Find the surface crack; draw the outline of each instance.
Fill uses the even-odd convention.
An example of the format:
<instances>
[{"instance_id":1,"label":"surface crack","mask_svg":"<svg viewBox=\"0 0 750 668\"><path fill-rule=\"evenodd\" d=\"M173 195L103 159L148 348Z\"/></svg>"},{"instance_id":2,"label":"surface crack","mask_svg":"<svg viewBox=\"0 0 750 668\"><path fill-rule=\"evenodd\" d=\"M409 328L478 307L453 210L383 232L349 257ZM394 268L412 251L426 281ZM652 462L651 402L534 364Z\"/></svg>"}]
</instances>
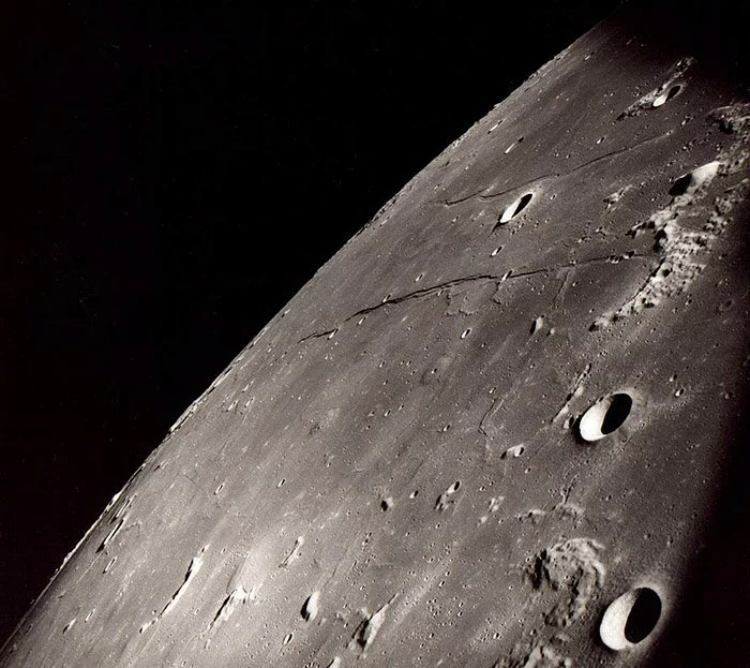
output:
<instances>
[{"instance_id":1,"label":"surface crack","mask_svg":"<svg viewBox=\"0 0 750 668\"><path fill-rule=\"evenodd\" d=\"M665 132L646 138L631 145L610 151L604 154L597 156L577 165L566 171L549 173L537 176L499 191L485 194L488 187L484 187L469 194L455 199L447 199L440 202L447 208L475 198L485 201L495 199L536 182L552 178L560 178L565 177L605 160L613 158L641 147L649 143L670 136L674 131L670 129Z\"/></svg>"},{"instance_id":2,"label":"surface crack","mask_svg":"<svg viewBox=\"0 0 750 668\"><path fill-rule=\"evenodd\" d=\"M629 251L621 255L612 254L581 259L546 267L533 268L519 271L509 270L504 275L488 274L477 274L453 279L394 297L388 297L377 304L360 309L341 320L339 324L326 329L305 335L298 340L298 344L311 340L327 337L331 339L342 326L353 319L367 315L380 309L413 300L438 295L445 289L468 283L479 282L492 282L498 285L506 281L559 271L563 269L605 262L614 264L632 259L650 257L650 255Z\"/></svg>"},{"instance_id":3,"label":"surface crack","mask_svg":"<svg viewBox=\"0 0 750 668\"><path fill-rule=\"evenodd\" d=\"M461 284L479 281L500 281L502 277L491 274L479 274L455 279L407 293L399 296L386 298L378 304L363 308L344 318L339 325L322 331L309 334L299 339L298 343L302 343L308 340L322 337L331 336L344 324L355 318L363 316L383 308L412 300L435 295L445 289Z\"/></svg>"}]
</instances>

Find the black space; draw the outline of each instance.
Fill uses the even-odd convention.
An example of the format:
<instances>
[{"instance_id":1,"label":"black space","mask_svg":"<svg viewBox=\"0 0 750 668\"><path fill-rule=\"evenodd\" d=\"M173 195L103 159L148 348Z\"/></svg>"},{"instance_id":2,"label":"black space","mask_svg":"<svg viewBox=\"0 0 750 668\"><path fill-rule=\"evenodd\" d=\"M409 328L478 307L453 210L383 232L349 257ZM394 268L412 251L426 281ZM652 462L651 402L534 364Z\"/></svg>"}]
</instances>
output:
<instances>
[{"instance_id":1,"label":"black space","mask_svg":"<svg viewBox=\"0 0 750 668\"><path fill-rule=\"evenodd\" d=\"M0 541L0 636L5 637L103 507L162 438L172 422L286 301L416 172L541 65L615 8L616 1L505 3L420 1L271 4L233 1L200 8L184 2L28 2L4 22L6 56L0 94L4 112L19 109L19 118L6 120L9 212L4 224L3 326L0 333L3 376Z\"/></svg>"}]
</instances>

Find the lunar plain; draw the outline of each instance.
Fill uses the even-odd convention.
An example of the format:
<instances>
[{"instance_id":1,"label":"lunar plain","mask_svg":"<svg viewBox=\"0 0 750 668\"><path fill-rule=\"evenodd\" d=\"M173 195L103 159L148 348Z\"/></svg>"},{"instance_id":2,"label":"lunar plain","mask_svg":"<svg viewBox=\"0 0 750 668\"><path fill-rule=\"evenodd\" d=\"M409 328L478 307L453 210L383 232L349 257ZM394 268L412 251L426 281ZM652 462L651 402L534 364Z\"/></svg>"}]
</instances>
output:
<instances>
[{"instance_id":1,"label":"lunar plain","mask_svg":"<svg viewBox=\"0 0 750 668\"><path fill-rule=\"evenodd\" d=\"M721 74L708 57L660 14L644 24L626 7L566 48L426 166L306 284L185 412L73 550L2 650L2 666L493 666L504 667L743 665L748 577L748 514L729 515L742 474L748 363L748 256L750 108L746 84Z\"/></svg>"}]
</instances>

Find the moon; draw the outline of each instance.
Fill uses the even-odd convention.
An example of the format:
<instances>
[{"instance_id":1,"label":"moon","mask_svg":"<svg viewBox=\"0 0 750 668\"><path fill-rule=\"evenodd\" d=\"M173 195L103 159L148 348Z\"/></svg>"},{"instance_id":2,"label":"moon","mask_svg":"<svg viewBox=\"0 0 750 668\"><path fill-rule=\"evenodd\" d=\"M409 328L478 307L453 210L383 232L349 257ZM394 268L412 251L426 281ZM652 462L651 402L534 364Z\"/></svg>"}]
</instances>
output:
<instances>
[{"instance_id":1,"label":"moon","mask_svg":"<svg viewBox=\"0 0 750 668\"><path fill-rule=\"evenodd\" d=\"M737 640L744 631L748 549L747 512L734 514L741 484L748 360L747 244L750 138L750 103L743 82L719 70L706 55L718 38L710 35L699 45L680 21L658 12L645 21L632 5L595 27L541 68L419 172L309 281L187 409L67 558L2 650L2 666L492 666L515 668L610 665L742 665Z\"/></svg>"}]
</instances>

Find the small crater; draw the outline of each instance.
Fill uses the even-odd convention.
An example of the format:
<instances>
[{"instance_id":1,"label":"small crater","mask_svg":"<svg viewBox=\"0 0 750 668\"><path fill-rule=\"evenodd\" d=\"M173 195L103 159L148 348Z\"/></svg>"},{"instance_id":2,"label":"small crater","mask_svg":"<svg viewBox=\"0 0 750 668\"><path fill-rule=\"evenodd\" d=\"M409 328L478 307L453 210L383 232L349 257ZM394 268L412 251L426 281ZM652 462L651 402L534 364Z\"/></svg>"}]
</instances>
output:
<instances>
[{"instance_id":1,"label":"small crater","mask_svg":"<svg viewBox=\"0 0 750 668\"><path fill-rule=\"evenodd\" d=\"M381 500L380 506L383 511L386 512L390 510L393 507L394 503L393 498L389 496Z\"/></svg>"},{"instance_id":2,"label":"small crater","mask_svg":"<svg viewBox=\"0 0 750 668\"><path fill-rule=\"evenodd\" d=\"M685 85L685 75L695 62L693 57L688 56L677 61L665 75L663 84L647 93L637 100L618 116L617 120L640 115L648 110L660 107L680 94Z\"/></svg>"},{"instance_id":3,"label":"small crater","mask_svg":"<svg viewBox=\"0 0 750 668\"><path fill-rule=\"evenodd\" d=\"M729 298L716 307L716 312L720 314L725 312L732 308L735 303L733 299Z\"/></svg>"},{"instance_id":4,"label":"small crater","mask_svg":"<svg viewBox=\"0 0 750 668\"><path fill-rule=\"evenodd\" d=\"M299 536L295 541L294 545L291 550L284 559L278 566L280 568L285 568L295 561L300 557L300 551L305 541L304 536Z\"/></svg>"},{"instance_id":5,"label":"small crater","mask_svg":"<svg viewBox=\"0 0 750 668\"><path fill-rule=\"evenodd\" d=\"M610 211L614 210L627 192L634 187L628 184L620 188L606 197L603 200L606 205L606 210Z\"/></svg>"},{"instance_id":6,"label":"small crater","mask_svg":"<svg viewBox=\"0 0 750 668\"><path fill-rule=\"evenodd\" d=\"M519 458L524 454L525 450L525 446L521 444L521 445L514 446L509 448L501 454L501 459L515 458Z\"/></svg>"},{"instance_id":7,"label":"small crater","mask_svg":"<svg viewBox=\"0 0 750 668\"><path fill-rule=\"evenodd\" d=\"M365 618L356 629L348 646L351 650L358 650L362 655L374 640L385 620L387 610L396 597L395 594L390 600L370 616Z\"/></svg>"},{"instance_id":8,"label":"small crater","mask_svg":"<svg viewBox=\"0 0 750 668\"><path fill-rule=\"evenodd\" d=\"M488 129L487 134L491 134L494 130L496 130L503 121L505 119L502 119L496 122Z\"/></svg>"},{"instance_id":9,"label":"small crater","mask_svg":"<svg viewBox=\"0 0 750 668\"><path fill-rule=\"evenodd\" d=\"M669 191L669 194L674 197L686 194L692 180L692 175L689 173L678 178L673 184Z\"/></svg>"},{"instance_id":10,"label":"small crater","mask_svg":"<svg viewBox=\"0 0 750 668\"><path fill-rule=\"evenodd\" d=\"M454 504L454 500L450 498L457 492L461 485L460 481L456 481L445 491L438 498L435 505L435 509L441 512L445 510L449 507Z\"/></svg>"},{"instance_id":11,"label":"small crater","mask_svg":"<svg viewBox=\"0 0 750 668\"><path fill-rule=\"evenodd\" d=\"M120 519L110 531L98 547L96 551L98 553L104 550L114 538L115 538L122 528L129 516L126 515ZM118 511L118 515L117 515L112 519L117 519L120 511Z\"/></svg>"},{"instance_id":12,"label":"small crater","mask_svg":"<svg viewBox=\"0 0 750 668\"><path fill-rule=\"evenodd\" d=\"M673 184L668 193L673 197L693 194L700 188L709 184L717 174L720 165L720 161L711 161L679 177Z\"/></svg>"},{"instance_id":13,"label":"small crater","mask_svg":"<svg viewBox=\"0 0 750 668\"><path fill-rule=\"evenodd\" d=\"M661 617L662 609L662 599L654 589L647 587L640 587L631 590L617 598L607 607L600 625L600 636L604 644L612 650L619 651L633 647L642 642L650 636L656 627Z\"/></svg>"},{"instance_id":14,"label":"small crater","mask_svg":"<svg viewBox=\"0 0 750 668\"><path fill-rule=\"evenodd\" d=\"M314 591L305 601L301 609L301 615L305 621L312 621L317 617L319 610L319 605L320 591Z\"/></svg>"},{"instance_id":15,"label":"small crater","mask_svg":"<svg viewBox=\"0 0 750 668\"><path fill-rule=\"evenodd\" d=\"M498 221L498 225L504 224L508 222L526 208L532 199L533 197L533 193L525 193L508 206L502 213Z\"/></svg>"},{"instance_id":16,"label":"small crater","mask_svg":"<svg viewBox=\"0 0 750 668\"><path fill-rule=\"evenodd\" d=\"M160 613L159 618L163 617L174 609L185 593L188 589L193 580L202 567L204 561L202 556L208 548L208 544L200 550L199 554L192 558L182 583L175 592ZM157 618L152 621L157 621Z\"/></svg>"},{"instance_id":17,"label":"small crater","mask_svg":"<svg viewBox=\"0 0 750 668\"><path fill-rule=\"evenodd\" d=\"M633 399L628 393L620 392L596 401L581 417L579 423L579 433L582 439L588 442L595 442L614 432L623 425L629 416L633 405Z\"/></svg>"},{"instance_id":18,"label":"small crater","mask_svg":"<svg viewBox=\"0 0 750 668\"><path fill-rule=\"evenodd\" d=\"M682 89L682 84L675 84L668 89L657 96L654 100L652 104L653 108L657 108L663 105L672 99L680 93Z\"/></svg>"},{"instance_id":19,"label":"small crater","mask_svg":"<svg viewBox=\"0 0 750 668\"><path fill-rule=\"evenodd\" d=\"M229 593L229 595L223 601L209 627L209 632L220 626L230 618L241 604L245 604L250 595L241 584Z\"/></svg>"},{"instance_id":20,"label":"small crater","mask_svg":"<svg viewBox=\"0 0 750 668\"><path fill-rule=\"evenodd\" d=\"M142 634L146 632L152 625L156 623L157 619L155 617L141 625L139 629L139 634Z\"/></svg>"},{"instance_id":21,"label":"small crater","mask_svg":"<svg viewBox=\"0 0 750 668\"><path fill-rule=\"evenodd\" d=\"M524 137L522 135L518 140L507 147L503 153L508 154L512 151L520 144L524 141Z\"/></svg>"}]
</instances>

